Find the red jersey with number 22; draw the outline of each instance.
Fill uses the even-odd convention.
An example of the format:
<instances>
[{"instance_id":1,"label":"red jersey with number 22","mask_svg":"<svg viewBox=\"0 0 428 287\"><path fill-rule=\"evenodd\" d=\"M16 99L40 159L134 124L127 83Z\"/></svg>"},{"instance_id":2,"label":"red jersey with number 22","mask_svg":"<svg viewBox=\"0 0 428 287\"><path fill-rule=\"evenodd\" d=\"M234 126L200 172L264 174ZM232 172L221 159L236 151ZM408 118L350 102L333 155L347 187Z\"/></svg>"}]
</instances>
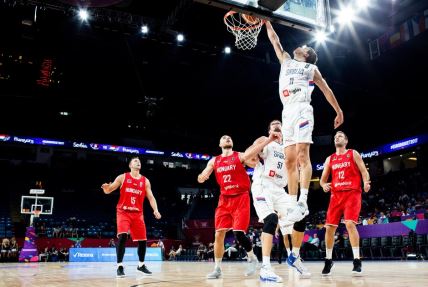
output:
<instances>
[{"instance_id":1,"label":"red jersey with number 22","mask_svg":"<svg viewBox=\"0 0 428 287\"><path fill-rule=\"evenodd\" d=\"M239 158L239 152L234 152L229 156L222 156L220 155L215 158L214 169L217 181L220 187L221 194L226 195L234 195L249 192L250 186L250 180L248 175L244 167Z\"/></svg>"},{"instance_id":2,"label":"red jersey with number 22","mask_svg":"<svg viewBox=\"0 0 428 287\"><path fill-rule=\"evenodd\" d=\"M120 189L120 196L119 201L117 205L117 209L129 212L143 212L143 204L146 193L146 186L145 184L146 178L143 176L141 174L139 179L132 177L130 173L124 173L124 181Z\"/></svg>"},{"instance_id":3,"label":"red jersey with number 22","mask_svg":"<svg viewBox=\"0 0 428 287\"><path fill-rule=\"evenodd\" d=\"M333 192L339 191L343 191L356 190L361 191L361 174L357 165L354 160L353 151L351 148L344 153L345 154L339 155L335 153L330 156L330 165L332 177L331 187Z\"/></svg>"}]
</instances>

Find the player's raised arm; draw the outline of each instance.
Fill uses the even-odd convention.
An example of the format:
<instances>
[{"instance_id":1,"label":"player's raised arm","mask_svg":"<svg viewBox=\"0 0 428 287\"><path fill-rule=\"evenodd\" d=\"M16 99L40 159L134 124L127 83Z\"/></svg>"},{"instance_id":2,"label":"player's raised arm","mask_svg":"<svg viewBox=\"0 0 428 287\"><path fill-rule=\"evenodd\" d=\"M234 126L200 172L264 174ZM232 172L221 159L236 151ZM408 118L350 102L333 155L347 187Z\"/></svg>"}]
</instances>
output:
<instances>
[{"instance_id":1,"label":"player's raised arm","mask_svg":"<svg viewBox=\"0 0 428 287\"><path fill-rule=\"evenodd\" d=\"M248 148L246 150L244 153L240 153L240 159L242 163L249 161L260 153L266 145L273 141L277 138L281 136L279 132L273 132L268 136L270 137L262 137L256 140L255 143Z\"/></svg>"},{"instance_id":2,"label":"player's raised arm","mask_svg":"<svg viewBox=\"0 0 428 287\"><path fill-rule=\"evenodd\" d=\"M338 102L335 96L329 86L325 80L322 76L318 68L315 69L314 80L315 84L318 86L323 93L325 97L330 104L334 109L336 112L336 116L334 122L334 127L335 129L341 125L344 121L343 111L342 111Z\"/></svg>"},{"instance_id":3,"label":"player's raised arm","mask_svg":"<svg viewBox=\"0 0 428 287\"><path fill-rule=\"evenodd\" d=\"M102 184L101 188L102 188L105 194L108 194L112 192L121 186L123 182L124 178L124 174L120 174L122 175L117 176L114 182L112 183L106 183Z\"/></svg>"},{"instance_id":4,"label":"player's raised arm","mask_svg":"<svg viewBox=\"0 0 428 287\"><path fill-rule=\"evenodd\" d=\"M198 176L198 182L201 183L202 183L209 179L209 177L213 171L214 169L214 164L215 158L211 158L208 162L206 167Z\"/></svg>"},{"instance_id":5,"label":"player's raised arm","mask_svg":"<svg viewBox=\"0 0 428 287\"><path fill-rule=\"evenodd\" d=\"M267 20L266 25L266 26L268 37L270 41L274 48L277 57L280 63L282 64L284 60L288 59L286 58L291 58L289 54L285 51L284 50L280 42L280 40L278 36L273 28L271 23Z\"/></svg>"}]
</instances>

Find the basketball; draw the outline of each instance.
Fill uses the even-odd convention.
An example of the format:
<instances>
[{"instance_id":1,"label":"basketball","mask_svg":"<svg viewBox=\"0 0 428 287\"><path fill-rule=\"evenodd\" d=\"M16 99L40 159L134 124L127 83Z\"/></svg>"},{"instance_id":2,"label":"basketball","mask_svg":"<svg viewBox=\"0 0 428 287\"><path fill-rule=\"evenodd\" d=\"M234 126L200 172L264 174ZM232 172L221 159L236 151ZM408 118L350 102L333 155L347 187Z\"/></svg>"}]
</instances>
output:
<instances>
[{"instance_id":1,"label":"basketball","mask_svg":"<svg viewBox=\"0 0 428 287\"><path fill-rule=\"evenodd\" d=\"M259 23L260 19L256 17L246 14L241 14L243 19L249 24L253 25Z\"/></svg>"}]
</instances>

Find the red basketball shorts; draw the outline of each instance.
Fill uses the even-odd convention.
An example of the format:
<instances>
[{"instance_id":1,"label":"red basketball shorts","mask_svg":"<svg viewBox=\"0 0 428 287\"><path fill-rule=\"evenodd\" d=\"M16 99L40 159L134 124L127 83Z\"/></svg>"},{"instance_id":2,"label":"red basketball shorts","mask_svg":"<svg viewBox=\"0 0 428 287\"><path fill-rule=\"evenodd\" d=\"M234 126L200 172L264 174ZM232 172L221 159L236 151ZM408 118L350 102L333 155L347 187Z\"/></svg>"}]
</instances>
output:
<instances>
[{"instance_id":1,"label":"red basketball shorts","mask_svg":"<svg viewBox=\"0 0 428 287\"><path fill-rule=\"evenodd\" d=\"M330 201L327 213L326 225L333 225L337 226L340 222L341 216L343 215L345 221L352 221L358 223L361 206L361 191L357 190L353 190L349 191L341 191L335 192L331 194Z\"/></svg>"},{"instance_id":2,"label":"red basketball shorts","mask_svg":"<svg viewBox=\"0 0 428 287\"><path fill-rule=\"evenodd\" d=\"M215 212L215 230L228 229L232 229L235 231L241 231L246 232L249 225L250 219L250 199L249 194L250 193L246 192L241 194L235 195L220 195L218 205Z\"/></svg>"},{"instance_id":3,"label":"red basketball shorts","mask_svg":"<svg viewBox=\"0 0 428 287\"><path fill-rule=\"evenodd\" d=\"M141 212L128 212L121 210L117 210L117 235L130 232L131 237L133 241L147 240L146 232L146 228L144 220L143 213Z\"/></svg>"}]
</instances>

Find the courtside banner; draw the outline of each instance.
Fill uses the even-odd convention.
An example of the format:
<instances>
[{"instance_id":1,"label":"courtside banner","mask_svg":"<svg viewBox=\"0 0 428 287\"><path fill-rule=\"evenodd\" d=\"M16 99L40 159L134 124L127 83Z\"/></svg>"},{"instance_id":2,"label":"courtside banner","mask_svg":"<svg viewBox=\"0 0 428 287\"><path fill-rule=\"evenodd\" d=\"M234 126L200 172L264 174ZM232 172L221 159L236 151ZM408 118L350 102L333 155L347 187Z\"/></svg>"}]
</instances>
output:
<instances>
[{"instance_id":1,"label":"courtside banner","mask_svg":"<svg viewBox=\"0 0 428 287\"><path fill-rule=\"evenodd\" d=\"M69 248L69 261L72 262L116 262L116 248ZM147 248L145 257L145 261L162 261L161 248L157 247L152 248ZM125 252L124 261L138 261L137 248L128 247Z\"/></svg>"}]
</instances>

